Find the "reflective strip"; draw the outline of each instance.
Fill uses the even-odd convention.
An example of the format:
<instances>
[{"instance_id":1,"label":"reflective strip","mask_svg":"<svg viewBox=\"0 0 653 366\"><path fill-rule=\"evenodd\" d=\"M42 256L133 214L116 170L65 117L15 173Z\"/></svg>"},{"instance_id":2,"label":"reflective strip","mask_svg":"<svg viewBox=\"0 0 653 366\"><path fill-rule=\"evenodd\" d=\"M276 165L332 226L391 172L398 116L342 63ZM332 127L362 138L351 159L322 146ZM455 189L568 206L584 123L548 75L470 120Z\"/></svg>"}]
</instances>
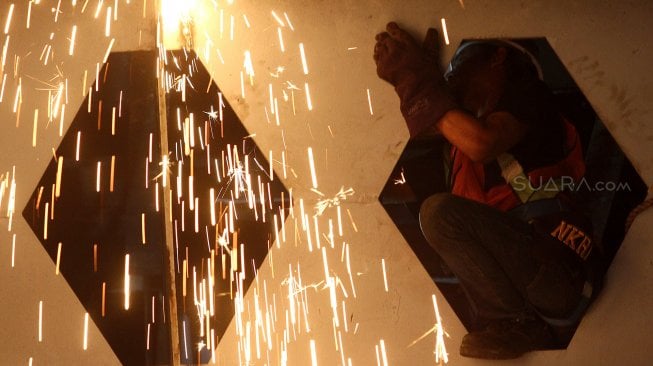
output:
<instances>
[{"instance_id":1,"label":"reflective strip","mask_svg":"<svg viewBox=\"0 0 653 366\"><path fill-rule=\"evenodd\" d=\"M508 182L512 182L516 177L521 176L525 176L522 167L516 159L512 155L507 153L504 153L497 157L497 161L501 169L501 173L503 178Z\"/></svg>"},{"instance_id":2,"label":"reflective strip","mask_svg":"<svg viewBox=\"0 0 653 366\"><path fill-rule=\"evenodd\" d=\"M553 181L549 185L549 181L544 187L533 187L528 177L524 172L523 168L515 158L510 154L504 153L497 157L497 161L500 167L502 176L511 187L522 203L526 203L530 201L553 198L562 190L562 179Z\"/></svg>"}]
</instances>

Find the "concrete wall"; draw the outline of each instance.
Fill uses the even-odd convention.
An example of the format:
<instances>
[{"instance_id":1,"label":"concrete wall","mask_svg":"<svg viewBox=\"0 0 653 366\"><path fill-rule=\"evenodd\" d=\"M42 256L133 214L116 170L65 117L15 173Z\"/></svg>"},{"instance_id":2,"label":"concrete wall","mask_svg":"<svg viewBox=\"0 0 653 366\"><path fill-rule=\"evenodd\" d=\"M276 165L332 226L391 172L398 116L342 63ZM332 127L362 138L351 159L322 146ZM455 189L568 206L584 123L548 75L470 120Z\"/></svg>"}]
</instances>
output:
<instances>
[{"instance_id":1,"label":"concrete wall","mask_svg":"<svg viewBox=\"0 0 653 366\"><path fill-rule=\"evenodd\" d=\"M514 37L545 36L649 186L653 180L653 131L648 123L653 86L647 72L653 60L650 44L652 5L645 1L596 2L592 1L512 1L491 2L425 1L264 1L239 2L216 9L211 1L199 1L202 10L195 13L194 39L197 52L263 151L272 150L276 160L287 153L288 175L284 181L310 208L320 199L332 197L344 186L356 192L341 203L345 235L336 237L335 247L325 250L331 272L342 280L348 296L337 290L339 318L349 323L340 325L344 355L355 365L376 364L375 345L384 340L390 365L433 364L434 335L407 347L435 324L431 294L438 296L452 365L486 363L458 357L457 351L464 329L376 199L408 138L393 89L376 78L371 54L375 35L390 20L397 20L421 36L428 26L439 26L442 16L447 20L451 45L444 48L443 59L449 59L460 39L472 37ZM101 62L111 37L116 38L114 50L154 48L154 23L150 0L143 20L143 2L132 0L130 5L120 1L118 22L112 23L110 38L104 37L104 18L93 19L96 3L90 2L84 14L65 0L56 24L51 8L58 6L54 0L32 7L32 29L25 30L27 4L16 4L10 34L8 84L4 101L0 103L1 141L0 172L16 169L18 189L16 203L17 213L22 209L59 141L57 128L40 117L37 147L31 147L34 108L45 116L47 95L33 79L50 80L59 64L69 81L69 98L64 130L83 98L82 80L87 69L91 86L96 62ZM32 356L37 364L117 364L117 360L94 328L90 335L90 350L83 352L81 338L84 310L61 277L54 276L54 265L20 215L15 215L13 232L0 234L0 305L4 321L0 333L0 358L8 364L23 364ZM647 337L653 321L652 213L647 211L634 224L613 264L603 294L585 318L567 351L536 352L510 364L646 364L653 356ZM299 229L297 237L292 233L295 219L287 219L288 239L270 254L259 272L257 284L278 300L277 338L284 337L288 268L300 266L303 284L317 284L325 279L321 251L308 252L306 236ZM289 335L288 364L310 364L310 339L315 341L319 365L338 365L342 354L335 348L329 293L322 285L307 289L309 333L303 326ZM228 365L237 364L244 351L232 325L220 345L217 359ZM20 55L24 97L19 128L11 108L17 82L12 76L14 55ZM242 98L240 77L245 51L250 49L255 73L253 86L247 85ZM294 90L295 109L281 95L289 80L301 89L309 83L314 110L308 111L304 90ZM286 11L294 27L281 27L286 51L281 53L273 10L282 17ZM311 191L312 183L306 148L314 150L319 190L325 198ZM279 340L259 361L253 353L254 364L280 364ZM38 301L44 300L44 343L36 342ZM57 62L43 66L38 57L45 43L53 44ZM342 256L343 241L348 245L356 293L355 299ZM269 112L269 83L279 100L280 126ZM73 23L79 27L74 57L67 56L68 39ZM303 75L298 43L304 43L310 74ZM16 233L16 268L10 268L12 234ZM319 220L321 229L328 227L328 218L336 218L332 207ZM388 292L384 288L381 259L386 261ZM234 41L229 38L230 16L234 16ZM0 5L0 19L5 19L9 4ZM254 291L249 291L244 298L253 308ZM278 78L272 76L280 65L286 69ZM225 22L220 39L220 8ZM367 89L371 92L372 115L368 105Z\"/></svg>"}]
</instances>

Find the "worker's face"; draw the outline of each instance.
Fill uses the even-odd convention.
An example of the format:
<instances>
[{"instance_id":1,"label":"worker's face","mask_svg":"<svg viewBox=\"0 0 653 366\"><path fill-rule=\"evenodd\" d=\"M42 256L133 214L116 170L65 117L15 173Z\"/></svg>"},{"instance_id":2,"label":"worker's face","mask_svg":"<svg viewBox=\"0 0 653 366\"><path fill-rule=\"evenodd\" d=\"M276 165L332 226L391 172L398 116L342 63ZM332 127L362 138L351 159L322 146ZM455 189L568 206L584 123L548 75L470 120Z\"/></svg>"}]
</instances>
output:
<instances>
[{"instance_id":1,"label":"worker's face","mask_svg":"<svg viewBox=\"0 0 653 366\"><path fill-rule=\"evenodd\" d=\"M489 94L495 91L498 87L496 71L492 66L492 56L490 56L479 47L472 45L463 50L452 60L451 69L445 74L445 78L455 98L463 107L471 112L476 113L482 108Z\"/></svg>"}]
</instances>

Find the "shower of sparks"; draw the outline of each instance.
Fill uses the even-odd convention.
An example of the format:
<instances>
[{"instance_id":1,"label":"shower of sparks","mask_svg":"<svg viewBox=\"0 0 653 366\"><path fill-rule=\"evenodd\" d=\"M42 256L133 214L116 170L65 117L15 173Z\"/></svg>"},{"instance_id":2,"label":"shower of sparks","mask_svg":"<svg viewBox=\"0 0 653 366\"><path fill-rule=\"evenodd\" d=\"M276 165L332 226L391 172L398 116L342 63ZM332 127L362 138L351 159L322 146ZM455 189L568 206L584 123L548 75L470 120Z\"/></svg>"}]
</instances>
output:
<instances>
[{"instance_id":1,"label":"shower of sparks","mask_svg":"<svg viewBox=\"0 0 653 366\"><path fill-rule=\"evenodd\" d=\"M319 64L308 66L312 46L298 41L302 35L285 10L270 11L264 20L238 13L231 3L164 0L156 35L160 61L156 71L161 89L168 93L179 93L185 104L192 90L218 95L220 101L188 115L184 107L176 109L177 124L168 127L182 132L183 138L170 144L157 164L155 135L137 143L148 149L137 161L140 170L145 159L145 187L156 211L140 212L141 244L153 245L151 215L169 215L173 229L174 267L182 289L178 289L181 298L189 299L191 319L182 321L183 355L209 351L211 363L216 364L217 322L222 313L218 298L232 299L239 356L246 365L266 361L276 351L283 366L288 362L291 343L316 331L314 304L319 296L329 303L334 344L342 366L356 363L345 352L348 335L356 335L361 324L353 322L352 304L358 297L355 284L366 285L353 255L356 246L344 237L347 231L359 232L351 212L342 203L354 196L354 189L341 187L332 197L318 190L316 158L326 178L329 173L326 151L307 147L307 155L293 156L293 150L287 148L284 128L291 127L302 114L302 92L309 112L320 105L320 85L309 78L320 73ZM27 57L13 52L16 28L29 29L32 17L41 16L40 0L30 0L24 7L5 4L4 39L2 46L0 100L7 99L7 111L14 114L16 126L31 131L32 146L43 150L53 124L61 137L71 118L66 116L69 89L87 97L87 113L97 115L97 128L114 136L122 134L123 91L118 102L103 100L98 94L107 77L105 65L114 47L122 50L117 21L131 2L102 0L66 3L61 1L47 9L60 30L47 34L29 59L51 72L52 77L40 81L44 104L26 108L34 78L20 73ZM220 141L231 122L222 93L195 80L200 56L207 65L237 63L233 76L242 98L261 94L270 129L278 129L283 148L258 156L250 153L253 134L230 146ZM76 182L76 176L63 177L64 168L91 166L85 181L92 190L94 177L98 200L111 200L109 192L114 192L114 183L119 184L123 166L136 163L119 154L87 161L93 139L77 130L74 151L55 153L56 179L40 188L35 208L43 214L43 239L48 240L48 225L56 225L63 184ZM273 263L277 250L292 246L322 257L323 271L317 281L301 271L303 264L281 265ZM301 177L307 158L310 170L310 190L319 198L291 197L275 197L270 182L275 179L275 165L283 179ZM267 68L262 67L261 55L268 57L268 50L245 49L229 54L224 51L238 45L243 34L259 27L268 31L277 60L271 56ZM276 232L268 234L268 242L245 243L238 218L248 209L257 222L269 224ZM166 300L152 298L148 309L146 350L151 350L157 331L156 324L166 323ZM14 212L16 186L14 173L0 176L0 208L5 197L10 230ZM113 294L121 294L119 281L101 281L101 317L121 306L112 301ZM267 245L270 251L266 261L273 276L265 280L255 276L261 264L249 259L251 247ZM124 258L123 309L130 312L131 285L137 292L137 281L131 282L129 253ZM69 63L85 54L88 43L94 43L97 50L90 67L73 74ZM213 33L195 27L193 16L199 3L205 3L202 12L215 23ZM440 316L436 308L436 361L446 358ZM93 243L93 272L102 271L105 243ZM94 40L89 42L87 20L66 24L68 16L83 16L94 22ZM174 55L165 48L166 38L183 39L181 53ZM382 339L376 346L379 364L388 365L386 343ZM214 186L201 188L196 177L200 168L214 180ZM183 231L198 233L201 241L185 244L176 234ZM88 350L89 313L84 313L83 350ZM43 342L43 301L39 301L38 341ZM55 274L60 274L63 242L57 244ZM316 341L310 338L311 365L318 364ZM201 247L205 254L199 260L188 253L189 246ZM16 236L12 234L11 267L16 266ZM389 291L385 259L381 258L385 292ZM370 89L366 89L370 116L374 115ZM305 125L319 138L317 125L308 120ZM245 99L242 104L256 109L258 104ZM445 40L449 44L445 21L441 19ZM138 272L138 262L132 262L133 274ZM220 281L227 283L227 290L219 290ZM395 184L405 184L403 172ZM180 212L173 212L172 202L177 202ZM145 19L148 5L144 0L142 10ZM247 289L245 279L254 279ZM328 344L320 342L322 352ZM329 124L330 137L335 137Z\"/></svg>"}]
</instances>

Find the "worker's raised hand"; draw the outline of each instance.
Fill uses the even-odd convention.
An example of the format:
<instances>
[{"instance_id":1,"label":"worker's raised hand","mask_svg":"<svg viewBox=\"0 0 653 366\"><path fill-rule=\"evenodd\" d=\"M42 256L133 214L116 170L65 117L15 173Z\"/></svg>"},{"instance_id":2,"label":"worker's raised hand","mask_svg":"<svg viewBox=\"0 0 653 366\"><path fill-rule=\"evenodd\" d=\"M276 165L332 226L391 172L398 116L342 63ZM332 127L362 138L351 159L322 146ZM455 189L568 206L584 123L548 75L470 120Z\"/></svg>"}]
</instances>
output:
<instances>
[{"instance_id":1,"label":"worker's raised hand","mask_svg":"<svg viewBox=\"0 0 653 366\"><path fill-rule=\"evenodd\" d=\"M423 45L419 45L415 39L395 23L391 22L386 26L386 31L376 35L376 42L374 50L374 59L376 63L378 76L395 86L401 83L407 78L412 80L423 77L430 73L434 72L438 69L435 65L438 55L438 45L437 32L432 28L428 31L425 39Z\"/></svg>"},{"instance_id":2,"label":"worker's raised hand","mask_svg":"<svg viewBox=\"0 0 653 366\"><path fill-rule=\"evenodd\" d=\"M385 31L376 35L376 42L374 50L374 59L376 63L376 70L379 77L391 83L400 99L400 108L408 127L411 137L417 136L437 124L446 112L457 107L444 81L441 70L438 65L439 53L439 44L437 31L432 28L428 30L424 41L421 45L411 36L394 22L389 22Z\"/></svg>"}]
</instances>

